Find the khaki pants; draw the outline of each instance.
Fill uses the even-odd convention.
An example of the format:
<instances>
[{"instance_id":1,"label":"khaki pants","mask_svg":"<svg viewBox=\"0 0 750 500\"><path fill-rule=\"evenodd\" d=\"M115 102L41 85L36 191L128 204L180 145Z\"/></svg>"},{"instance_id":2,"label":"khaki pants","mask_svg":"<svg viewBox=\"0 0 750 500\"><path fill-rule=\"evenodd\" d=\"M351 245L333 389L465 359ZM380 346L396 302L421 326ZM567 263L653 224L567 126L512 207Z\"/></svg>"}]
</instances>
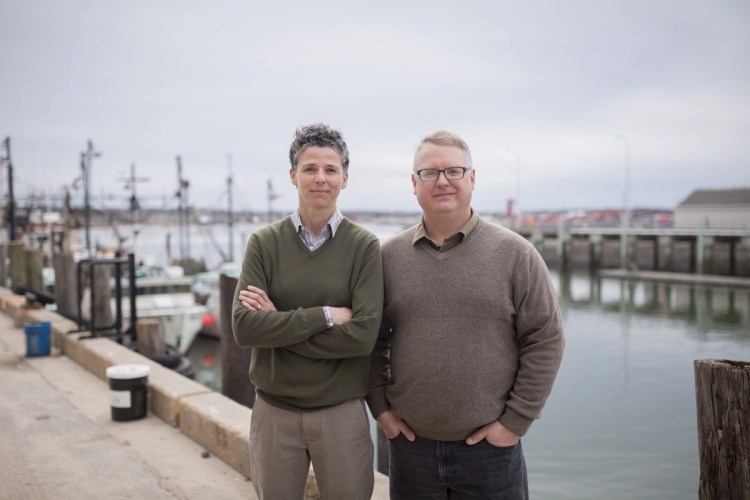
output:
<instances>
[{"instance_id":1,"label":"khaki pants","mask_svg":"<svg viewBox=\"0 0 750 500\"><path fill-rule=\"evenodd\" d=\"M302 500L309 468L312 463L322 500L366 500L371 497L374 483L373 458L373 448L365 405L362 399L351 400L336 406L319 410L299 412L282 409L272 406L258 396L252 414L250 436L251 470L253 484L260 500Z\"/></svg>"}]
</instances>

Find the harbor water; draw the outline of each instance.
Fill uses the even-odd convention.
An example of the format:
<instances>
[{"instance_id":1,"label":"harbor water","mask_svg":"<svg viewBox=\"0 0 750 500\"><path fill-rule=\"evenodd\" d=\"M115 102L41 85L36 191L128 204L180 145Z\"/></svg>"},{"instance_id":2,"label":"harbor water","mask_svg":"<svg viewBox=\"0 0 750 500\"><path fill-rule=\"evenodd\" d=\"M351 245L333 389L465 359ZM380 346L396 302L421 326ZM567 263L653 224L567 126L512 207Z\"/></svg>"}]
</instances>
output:
<instances>
[{"instance_id":1,"label":"harbor water","mask_svg":"<svg viewBox=\"0 0 750 500\"><path fill-rule=\"evenodd\" d=\"M621 500L650 498L675 499L698 498L699 462L693 362L698 359L717 359L750 360L750 290L603 279L587 274L562 274L552 272L563 312L567 343L564 359L554 388L540 420L534 423L523 440L528 469L531 497L578 500L616 498ZM220 391L221 367L219 340L199 336L191 350L190 355L198 382ZM400 228L381 227L373 229L382 239L393 234ZM240 250L234 257L239 261L243 257ZM245 238L236 245L244 247Z\"/></svg>"},{"instance_id":2,"label":"harbor water","mask_svg":"<svg viewBox=\"0 0 750 500\"><path fill-rule=\"evenodd\" d=\"M536 498L575 499L615 498L620 499L673 499L698 498L699 462L693 361L697 359L717 359L750 360L750 294L749 290L599 279L595 277L554 274L564 315L567 347L557 382L540 421L534 424L524 442L528 463L531 488Z\"/></svg>"}]
</instances>

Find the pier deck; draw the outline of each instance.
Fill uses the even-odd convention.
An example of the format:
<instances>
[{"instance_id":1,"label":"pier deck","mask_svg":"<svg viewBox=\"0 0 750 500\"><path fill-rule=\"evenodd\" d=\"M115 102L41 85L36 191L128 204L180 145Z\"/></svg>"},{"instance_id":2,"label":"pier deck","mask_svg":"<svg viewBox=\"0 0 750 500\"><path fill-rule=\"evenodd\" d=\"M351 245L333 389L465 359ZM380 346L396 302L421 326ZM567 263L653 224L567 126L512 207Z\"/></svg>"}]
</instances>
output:
<instances>
[{"instance_id":1,"label":"pier deck","mask_svg":"<svg viewBox=\"0 0 750 500\"><path fill-rule=\"evenodd\" d=\"M25 357L25 336L22 329L15 327L12 318L0 313L0 457L0 498L50 499L55 498L99 499L104 498L203 499L208 498L257 499L251 482L216 456L206 453L204 448L150 412L144 419L128 422L111 421L108 384L64 355L32 358Z\"/></svg>"}]
</instances>

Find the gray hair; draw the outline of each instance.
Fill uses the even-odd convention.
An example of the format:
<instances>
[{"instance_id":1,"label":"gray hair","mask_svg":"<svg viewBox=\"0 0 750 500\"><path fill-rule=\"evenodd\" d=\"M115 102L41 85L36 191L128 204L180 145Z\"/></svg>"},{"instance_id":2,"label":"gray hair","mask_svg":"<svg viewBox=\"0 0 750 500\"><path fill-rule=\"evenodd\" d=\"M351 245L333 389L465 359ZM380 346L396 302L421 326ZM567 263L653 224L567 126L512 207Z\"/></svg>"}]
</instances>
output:
<instances>
[{"instance_id":1,"label":"gray hair","mask_svg":"<svg viewBox=\"0 0 750 500\"><path fill-rule=\"evenodd\" d=\"M465 141L455 133L445 130L438 130L428 135L421 140L416 149L414 157L414 168L417 167L416 162L420 152L425 144L431 144L443 146L449 146L456 147L465 153L468 164L466 167L472 167L472 160L469 148Z\"/></svg>"},{"instance_id":2,"label":"gray hair","mask_svg":"<svg viewBox=\"0 0 750 500\"><path fill-rule=\"evenodd\" d=\"M290 147L289 153L289 157L292 169L296 171L299 158L305 150L310 147L328 147L337 152L340 157L344 172L348 172L349 162L349 152L342 133L324 124L318 123L305 126L297 129Z\"/></svg>"}]
</instances>

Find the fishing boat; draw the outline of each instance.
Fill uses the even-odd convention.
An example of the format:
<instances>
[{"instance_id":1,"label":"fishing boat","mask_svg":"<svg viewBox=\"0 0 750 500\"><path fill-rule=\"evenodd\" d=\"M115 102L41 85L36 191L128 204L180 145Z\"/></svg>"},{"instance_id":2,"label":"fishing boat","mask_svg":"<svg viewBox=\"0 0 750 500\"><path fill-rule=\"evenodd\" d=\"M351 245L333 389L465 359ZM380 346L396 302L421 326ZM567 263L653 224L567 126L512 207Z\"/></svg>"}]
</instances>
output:
<instances>
[{"instance_id":1,"label":"fishing boat","mask_svg":"<svg viewBox=\"0 0 750 500\"><path fill-rule=\"evenodd\" d=\"M237 266L229 263L225 263L215 270L198 273L193 276L192 289L193 294L197 303L204 304L207 308L200 333L209 337L220 338L221 326L220 301L219 278L221 274L236 278L239 276L239 270Z\"/></svg>"},{"instance_id":2,"label":"fishing boat","mask_svg":"<svg viewBox=\"0 0 750 500\"><path fill-rule=\"evenodd\" d=\"M182 355L186 354L202 327L208 308L204 305L196 303L191 289L192 279L188 277L173 278L169 277L144 277L136 279L136 311L139 319L148 318L158 320L162 326L166 344L175 346ZM123 311L123 318L126 329L129 325L129 312L127 288L124 288Z\"/></svg>"},{"instance_id":3,"label":"fishing boat","mask_svg":"<svg viewBox=\"0 0 750 500\"><path fill-rule=\"evenodd\" d=\"M192 290L193 278L184 275L180 268L172 265L166 272L158 274L137 275L135 280L136 290L136 312L138 319L148 318L158 320L162 327L166 345L175 347L183 355L188 352L195 338L202 328L204 317L209 311L207 306L196 302ZM128 280L122 280L121 306L123 325L123 330L127 331L130 326L130 304ZM83 317L88 318L90 307L89 291L86 290L81 304ZM111 301L112 312L116 307L116 298L113 290Z\"/></svg>"}]
</instances>

